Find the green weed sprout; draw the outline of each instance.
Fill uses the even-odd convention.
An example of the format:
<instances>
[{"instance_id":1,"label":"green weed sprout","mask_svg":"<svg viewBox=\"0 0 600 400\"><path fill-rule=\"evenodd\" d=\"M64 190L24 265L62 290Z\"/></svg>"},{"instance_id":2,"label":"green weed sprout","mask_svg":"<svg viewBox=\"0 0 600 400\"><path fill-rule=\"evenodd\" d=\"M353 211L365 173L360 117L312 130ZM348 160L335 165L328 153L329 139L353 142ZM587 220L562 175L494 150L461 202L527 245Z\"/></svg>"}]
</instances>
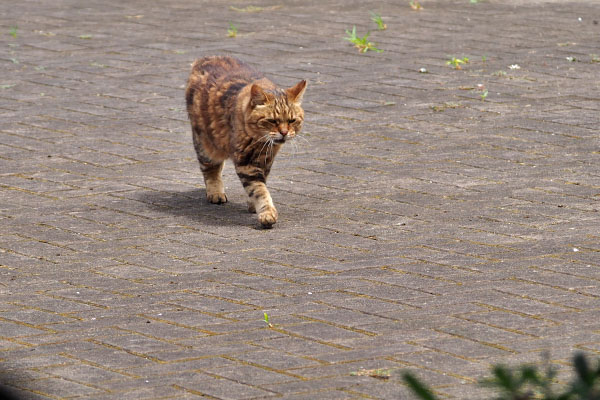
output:
<instances>
[{"instance_id":1,"label":"green weed sprout","mask_svg":"<svg viewBox=\"0 0 600 400\"><path fill-rule=\"evenodd\" d=\"M273 328L273 326L269 321L269 317L267 313L265 311L264 314L264 322L271 328Z\"/></svg>"},{"instance_id":2,"label":"green weed sprout","mask_svg":"<svg viewBox=\"0 0 600 400\"><path fill-rule=\"evenodd\" d=\"M356 32L356 28L354 25L352 31L346 30L346 35L347 35L344 39L349 41L355 45L359 52L364 53L370 50L379 53L384 51L377 48L375 44L367 40L371 32L368 32L362 37L357 36Z\"/></svg>"},{"instance_id":3,"label":"green weed sprout","mask_svg":"<svg viewBox=\"0 0 600 400\"><path fill-rule=\"evenodd\" d=\"M233 23L229 22L229 28L227 31L227 36L233 38L235 38L237 35L238 30L236 26Z\"/></svg>"},{"instance_id":4,"label":"green weed sprout","mask_svg":"<svg viewBox=\"0 0 600 400\"><path fill-rule=\"evenodd\" d=\"M232 23L230 21L229 26L229 27L227 31L228 37L234 38L237 36L238 30L236 26Z\"/></svg>"},{"instance_id":5,"label":"green weed sprout","mask_svg":"<svg viewBox=\"0 0 600 400\"><path fill-rule=\"evenodd\" d=\"M370 11L372 21L377 24L379 30L385 30L387 29L387 25L383 22L381 15L378 14L372 11Z\"/></svg>"},{"instance_id":6,"label":"green weed sprout","mask_svg":"<svg viewBox=\"0 0 600 400\"><path fill-rule=\"evenodd\" d=\"M409 6L410 6L412 10L417 11L421 10L423 8L421 4L420 4L418 0L412 0L409 2Z\"/></svg>"},{"instance_id":7,"label":"green weed sprout","mask_svg":"<svg viewBox=\"0 0 600 400\"><path fill-rule=\"evenodd\" d=\"M17 31L18 27L16 26L12 27L11 26L9 34L14 38L18 37L17 36Z\"/></svg>"},{"instance_id":8,"label":"green weed sprout","mask_svg":"<svg viewBox=\"0 0 600 400\"><path fill-rule=\"evenodd\" d=\"M453 57L445 63L447 64L445 65L454 66L454 68L458 70L462 69L461 65L469 62L469 60L467 57L459 58Z\"/></svg>"}]
</instances>

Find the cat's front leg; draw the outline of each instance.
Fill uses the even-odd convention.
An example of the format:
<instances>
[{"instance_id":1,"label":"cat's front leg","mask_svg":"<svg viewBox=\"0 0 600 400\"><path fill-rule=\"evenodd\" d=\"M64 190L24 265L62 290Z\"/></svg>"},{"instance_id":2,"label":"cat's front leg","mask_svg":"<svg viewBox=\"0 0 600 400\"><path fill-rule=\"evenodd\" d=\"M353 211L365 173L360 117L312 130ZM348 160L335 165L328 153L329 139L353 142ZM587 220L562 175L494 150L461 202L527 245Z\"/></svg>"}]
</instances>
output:
<instances>
[{"instance_id":1,"label":"cat's front leg","mask_svg":"<svg viewBox=\"0 0 600 400\"><path fill-rule=\"evenodd\" d=\"M262 211L258 213L258 220L262 227L267 228L271 228L277 221L278 217L278 213L276 209L272 204L272 201L267 190L268 199L271 204L269 206L265 206Z\"/></svg>"},{"instance_id":2,"label":"cat's front leg","mask_svg":"<svg viewBox=\"0 0 600 400\"><path fill-rule=\"evenodd\" d=\"M270 228L277 222L278 214L266 185L265 171L258 168L245 166L246 167L236 167L236 171L248 196L248 211L258 213L258 220L262 227L266 228Z\"/></svg>"},{"instance_id":3,"label":"cat's front leg","mask_svg":"<svg viewBox=\"0 0 600 400\"><path fill-rule=\"evenodd\" d=\"M259 223L265 228L270 228L277 222L278 216L278 212L274 206L269 192L265 184L257 181L253 181L246 187L246 191L249 197L249 212L253 209L257 214Z\"/></svg>"}]
</instances>

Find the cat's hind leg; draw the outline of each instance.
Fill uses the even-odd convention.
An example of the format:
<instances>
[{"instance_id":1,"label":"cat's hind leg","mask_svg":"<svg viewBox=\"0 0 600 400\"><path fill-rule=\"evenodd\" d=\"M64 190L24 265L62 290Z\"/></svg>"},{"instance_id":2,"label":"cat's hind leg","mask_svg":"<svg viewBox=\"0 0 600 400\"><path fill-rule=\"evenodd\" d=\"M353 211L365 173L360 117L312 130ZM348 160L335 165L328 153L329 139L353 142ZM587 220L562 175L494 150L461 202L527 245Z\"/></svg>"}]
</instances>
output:
<instances>
[{"instance_id":1,"label":"cat's hind leg","mask_svg":"<svg viewBox=\"0 0 600 400\"><path fill-rule=\"evenodd\" d=\"M207 201L214 204L222 204L227 202L227 197L225 193L222 178L222 172L224 164L224 159L218 161L208 156L207 152L201 142L202 132L199 128L192 126L194 146L204 179L206 189Z\"/></svg>"}]
</instances>

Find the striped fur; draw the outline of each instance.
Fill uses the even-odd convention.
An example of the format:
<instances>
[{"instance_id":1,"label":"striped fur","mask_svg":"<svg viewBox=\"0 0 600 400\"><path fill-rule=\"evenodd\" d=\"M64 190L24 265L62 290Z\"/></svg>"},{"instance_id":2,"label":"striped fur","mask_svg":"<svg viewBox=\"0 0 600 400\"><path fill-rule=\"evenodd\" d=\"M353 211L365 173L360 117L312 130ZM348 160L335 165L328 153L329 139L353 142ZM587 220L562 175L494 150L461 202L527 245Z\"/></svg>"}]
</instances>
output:
<instances>
[{"instance_id":1,"label":"striped fur","mask_svg":"<svg viewBox=\"0 0 600 400\"><path fill-rule=\"evenodd\" d=\"M294 138L302 126L304 114L300 104L306 85L304 80L290 89L280 89L258 72L239 60L231 57L216 56L199 59L193 64L186 90L186 104L192 128L194 146L205 182L208 202L219 204L225 203L227 199L221 177L224 161L229 158L233 161L236 172L248 195L248 208L250 212L257 212L260 224L264 227L271 227L277 220L277 213L266 185L267 179L275 156L284 142Z\"/></svg>"}]
</instances>

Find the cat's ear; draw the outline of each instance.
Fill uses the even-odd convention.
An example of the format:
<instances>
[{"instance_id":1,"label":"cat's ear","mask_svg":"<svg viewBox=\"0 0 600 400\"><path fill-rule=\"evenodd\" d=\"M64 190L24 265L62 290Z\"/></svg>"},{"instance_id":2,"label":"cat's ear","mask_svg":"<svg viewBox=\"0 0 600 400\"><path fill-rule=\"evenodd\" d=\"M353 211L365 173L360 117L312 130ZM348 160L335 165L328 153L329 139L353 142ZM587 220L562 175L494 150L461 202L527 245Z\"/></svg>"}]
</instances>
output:
<instances>
[{"instance_id":1,"label":"cat's ear","mask_svg":"<svg viewBox=\"0 0 600 400\"><path fill-rule=\"evenodd\" d=\"M273 101L273 96L265 91L264 89L257 84L253 84L251 87L251 107L255 107L259 105L264 105Z\"/></svg>"},{"instance_id":2,"label":"cat's ear","mask_svg":"<svg viewBox=\"0 0 600 400\"><path fill-rule=\"evenodd\" d=\"M286 91L288 98L291 102L300 104L307 84L306 80L303 80L291 88L287 89Z\"/></svg>"}]
</instances>

